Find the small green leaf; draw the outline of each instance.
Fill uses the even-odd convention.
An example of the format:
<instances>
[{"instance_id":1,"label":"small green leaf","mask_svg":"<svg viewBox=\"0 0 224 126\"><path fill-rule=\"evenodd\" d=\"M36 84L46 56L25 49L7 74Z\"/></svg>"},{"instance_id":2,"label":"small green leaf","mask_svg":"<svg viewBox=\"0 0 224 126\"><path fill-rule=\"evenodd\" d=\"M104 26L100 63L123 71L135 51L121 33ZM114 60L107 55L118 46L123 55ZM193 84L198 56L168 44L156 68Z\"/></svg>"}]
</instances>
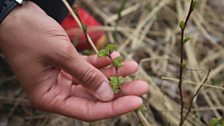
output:
<instances>
[{"instance_id":1,"label":"small green leaf","mask_svg":"<svg viewBox=\"0 0 224 126\"><path fill-rule=\"evenodd\" d=\"M212 118L209 122L209 126L224 126L224 120L216 118Z\"/></svg>"},{"instance_id":2,"label":"small green leaf","mask_svg":"<svg viewBox=\"0 0 224 126\"><path fill-rule=\"evenodd\" d=\"M107 50L100 50L98 54L99 57L107 57L109 55Z\"/></svg>"},{"instance_id":3,"label":"small green leaf","mask_svg":"<svg viewBox=\"0 0 224 126\"><path fill-rule=\"evenodd\" d=\"M120 84L122 84L124 81L124 77L120 76L118 77L119 83Z\"/></svg>"},{"instance_id":4,"label":"small green leaf","mask_svg":"<svg viewBox=\"0 0 224 126\"><path fill-rule=\"evenodd\" d=\"M111 86L114 93L116 94L120 92L120 89L118 85L112 83Z\"/></svg>"},{"instance_id":5,"label":"small green leaf","mask_svg":"<svg viewBox=\"0 0 224 126\"><path fill-rule=\"evenodd\" d=\"M109 78L110 82L114 84L118 84L117 77L115 76L113 76Z\"/></svg>"},{"instance_id":6,"label":"small green leaf","mask_svg":"<svg viewBox=\"0 0 224 126\"><path fill-rule=\"evenodd\" d=\"M119 93L120 91L120 85L123 83L124 79L123 77L119 76L120 77L113 76L109 78L112 89L114 93Z\"/></svg>"},{"instance_id":7,"label":"small green leaf","mask_svg":"<svg viewBox=\"0 0 224 126\"><path fill-rule=\"evenodd\" d=\"M186 67L187 69L187 64L183 64L185 63L181 64L181 67L185 69Z\"/></svg>"},{"instance_id":8,"label":"small green leaf","mask_svg":"<svg viewBox=\"0 0 224 126\"><path fill-rule=\"evenodd\" d=\"M216 118L214 118L209 121L209 126L217 126L217 125L219 122L220 121Z\"/></svg>"},{"instance_id":9,"label":"small green leaf","mask_svg":"<svg viewBox=\"0 0 224 126\"><path fill-rule=\"evenodd\" d=\"M85 50L81 53L84 55L90 56L90 55L94 54L94 51L92 50Z\"/></svg>"},{"instance_id":10,"label":"small green leaf","mask_svg":"<svg viewBox=\"0 0 224 126\"><path fill-rule=\"evenodd\" d=\"M147 109L145 105L143 104L142 104L139 109L139 110L143 112L147 111Z\"/></svg>"},{"instance_id":11,"label":"small green leaf","mask_svg":"<svg viewBox=\"0 0 224 126\"><path fill-rule=\"evenodd\" d=\"M120 86L124 81L124 78L122 76L116 77L118 76L113 76L109 78L110 82L114 84L116 84Z\"/></svg>"},{"instance_id":12,"label":"small green leaf","mask_svg":"<svg viewBox=\"0 0 224 126\"><path fill-rule=\"evenodd\" d=\"M111 77L109 78L112 89L114 93L118 93L120 90L119 84L117 78L118 77Z\"/></svg>"},{"instance_id":13,"label":"small green leaf","mask_svg":"<svg viewBox=\"0 0 224 126\"><path fill-rule=\"evenodd\" d=\"M182 30L183 29L185 28L185 23L182 19L182 21L180 21L179 26Z\"/></svg>"},{"instance_id":14,"label":"small green leaf","mask_svg":"<svg viewBox=\"0 0 224 126\"><path fill-rule=\"evenodd\" d=\"M106 50L110 52L111 53L117 49L117 45L115 44L109 44L106 46Z\"/></svg>"},{"instance_id":15,"label":"small green leaf","mask_svg":"<svg viewBox=\"0 0 224 126\"><path fill-rule=\"evenodd\" d=\"M119 68L124 66L122 62L123 62L123 58L122 57L118 57L114 59L113 60L114 64L115 66L113 67L118 68Z\"/></svg>"},{"instance_id":16,"label":"small green leaf","mask_svg":"<svg viewBox=\"0 0 224 126\"><path fill-rule=\"evenodd\" d=\"M186 37L185 39L184 37L184 44L188 42L191 38L190 37Z\"/></svg>"}]
</instances>

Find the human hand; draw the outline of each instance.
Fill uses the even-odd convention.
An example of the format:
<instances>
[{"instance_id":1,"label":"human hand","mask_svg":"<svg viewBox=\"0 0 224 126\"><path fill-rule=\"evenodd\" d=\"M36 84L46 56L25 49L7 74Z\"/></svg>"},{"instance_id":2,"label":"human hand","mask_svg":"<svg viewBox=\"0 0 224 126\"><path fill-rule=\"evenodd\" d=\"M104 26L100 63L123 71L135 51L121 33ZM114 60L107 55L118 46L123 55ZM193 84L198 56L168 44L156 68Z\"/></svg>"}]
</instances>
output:
<instances>
[{"instance_id":1,"label":"human hand","mask_svg":"<svg viewBox=\"0 0 224 126\"><path fill-rule=\"evenodd\" d=\"M113 98L115 97L108 83L107 77L115 75L113 68L106 67L111 63L109 59L105 58L97 58L97 56L80 56L71 43L68 37L59 24L48 16L37 6L31 2L27 2L22 6L12 11L0 25L0 47L11 67L23 86L32 104L36 107L43 110L57 113L87 121L91 121L108 118L129 112L140 107L142 100L137 96L144 94L148 89L147 83L140 81L129 82L121 87L126 96ZM131 74L137 71L138 65L134 62L126 62L124 67L120 69L119 73L123 76ZM118 56L115 52L114 57Z\"/></svg>"}]
</instances>

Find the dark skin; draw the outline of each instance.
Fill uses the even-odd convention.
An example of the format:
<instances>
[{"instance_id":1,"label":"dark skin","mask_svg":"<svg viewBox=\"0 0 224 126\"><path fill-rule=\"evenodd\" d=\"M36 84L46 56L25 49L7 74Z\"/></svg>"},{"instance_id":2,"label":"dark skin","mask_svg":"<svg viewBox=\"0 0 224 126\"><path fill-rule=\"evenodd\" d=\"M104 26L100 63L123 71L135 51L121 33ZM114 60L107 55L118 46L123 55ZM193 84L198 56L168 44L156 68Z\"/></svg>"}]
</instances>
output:
<instances>
[{"instance_id":1,"label":"dark skin","mask_svg":"<svg viewBox=\"0 0 224 126\"><path fill-rule=\"evenodd\" d=\"M19 7L12 11L0 25L0 47L8 62L23 86L31 103L37 108L47 111L52 112L87 121L93 121L112 117L127 113L136 109L142 105L142 99L138 96L142 95L148 91L148 84L145 82L140 80L126 83L121 88L126 95L118 97L115 96L106 78L116 74L113 68L106 67L111 64L110 59L106 58L99 58L95 55L91 56L81 56L72 45L67 35L58 23L44 13L38 6L31 2L27 2L21 7ZM124 67L120 69L120 75L125 76L135 73L139 67L135 61L126 61ZM117 57L119 53L113 53L112 57Z\"/></svg>"}]
</instances>

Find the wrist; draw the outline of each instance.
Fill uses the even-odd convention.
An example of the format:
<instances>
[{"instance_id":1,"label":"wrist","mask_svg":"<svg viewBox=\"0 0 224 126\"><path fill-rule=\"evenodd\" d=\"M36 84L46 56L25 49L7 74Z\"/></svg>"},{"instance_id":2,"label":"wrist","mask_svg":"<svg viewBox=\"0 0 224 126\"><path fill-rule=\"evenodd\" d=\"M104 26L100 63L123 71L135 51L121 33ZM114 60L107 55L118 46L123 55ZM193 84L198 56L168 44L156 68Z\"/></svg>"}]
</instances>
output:
<instances>
[{"instance_id":1,"label":"wrist","mask_svg":"<svg viewBox=\"0 0 224 126\"><path fill-rule=\"evenodd\" d=\"M22 5L23 1L24 0L2 0L0 4L0 23L6 18L4 17L8 17L7 16L11 11L17 7L17 6Z\"/></svg>"},{"instance_id":2,"label":"wrist","mask_svg":"<svg viewBox=\"0 0 224 126\"><path fill-rule=\"evenodd\" d=\"M16 41L13 42L9 40L14 37L14 40L16 40L16 36L12 33L12 31L14 32L21 33L20 29L21 30L22 30L21 27L26 27L27 21L32 19L32 17L33 15L34 17L38 10L39 12L42 11L41 9L32 2L26 2L22 5L24 6L19 6L17 7L9 13L5 19L0 23L0 48L4 53L4 47L8 47L7 45L9 45L9 46L15 43ZM5 48L7 49L9 48Z\"/></svg>"}]
</instances>

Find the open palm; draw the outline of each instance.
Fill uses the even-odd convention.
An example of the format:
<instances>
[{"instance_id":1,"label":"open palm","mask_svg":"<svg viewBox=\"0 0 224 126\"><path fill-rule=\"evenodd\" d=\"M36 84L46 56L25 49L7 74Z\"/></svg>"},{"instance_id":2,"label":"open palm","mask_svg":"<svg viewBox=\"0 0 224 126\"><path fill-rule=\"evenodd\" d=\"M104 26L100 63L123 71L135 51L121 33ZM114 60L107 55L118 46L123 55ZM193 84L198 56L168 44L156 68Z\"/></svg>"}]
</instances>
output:
<instances>
[{"instance_id":1,"label":"open palm","mask_svg":"<svg viewBox=\"0 0 224 126\"><path fill-rule=\"evenodd\" d=\"M38 99L37 103L35 103L38 107L48 111L50 111L66 115L67 116L78 118L83 120L90 121L102 119L111 117L126 113L138 108L142 103L141 99L136 96L144 94L147 90L147 84L142 81L136 81L124 84L122 87L122 91L127 96L118 97L112 100L107 102L103 102L94 97L89 89L82 86L82 84L78 83L76 79L75 79L70 75L62 70L53 70L48 74L50 79L41 84L45 87L39 88L44 90L35 90L34 94L38 94L35 99ZM113 68L104 68L110 63L108 59L97 59L95 55L88 58L91 64L100 69L102 69L102 72L108 77L115 74ZM124 68L121 68L119 73L124 76L132 73L137 70L137 64L134 62L126 62ZM49 82L53 82L50 85Z\"/></svg>"}]
</instances>

